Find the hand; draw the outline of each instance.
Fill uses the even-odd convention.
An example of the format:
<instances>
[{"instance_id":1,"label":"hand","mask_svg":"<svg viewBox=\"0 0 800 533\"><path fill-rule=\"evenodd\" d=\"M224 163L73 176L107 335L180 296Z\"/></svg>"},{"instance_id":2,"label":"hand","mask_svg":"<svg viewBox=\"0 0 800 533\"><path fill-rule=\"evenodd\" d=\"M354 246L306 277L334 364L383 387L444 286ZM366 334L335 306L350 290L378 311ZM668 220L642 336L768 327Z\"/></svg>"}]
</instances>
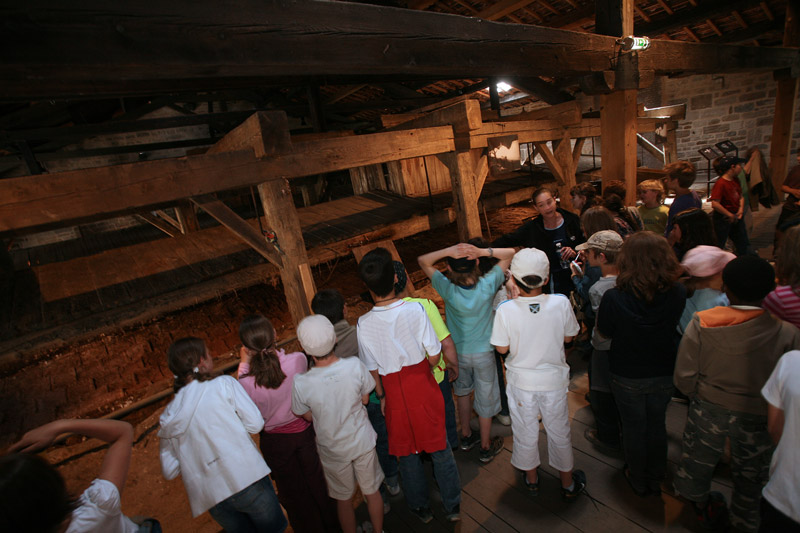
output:
<instances>
[{"instance_id":1,"label":"hand","mask_svg":"<svg viewBox=\"0 0 800 533\"><path fill-rule=\"evenodd\" d=\"M505 285L506 287L507 295L508 299L515 299L520 296L520 292L519 288L513 280L509 280Z\"/></svg>"},{"instance_id":2,"label":"hand","mask_svg":"<svg viewBox=\"0 0 800 533\"><path fill-rule=\"evenodd\" d=\"M736 219L741 220L743 216L743 212L744 211L740 210L736 213Z\"/></svg>"},{"instance_id":3,"label":"hand","mask_svg":"<svg viewBox=\"0 0 800 533\"><path fill-rule=\"evenodd\" d=\"M561 256L562 260L569 261L576 257L577 253L573 248L569 247L562 247L561 252Z\"/></svg>"},{"instance_id":4,"label":"hand","mask_svg":"<svg viewBox=\"0 0 800 533\"><path fill-rule=\"evenodd\" d=\"M572 276L583 277L583 276L582 272L578 269L574 262L570 262L570 268Z\"/></svg>"},{"instance_id":5,"label":"hand","mask_svg":"<svg viewBox=\"0 0 800 533\"><path fill-rule=\"evenodd\" d=\"M448 376L448 381L452 383L456 380L459 374L459 368L456 366L449 366L446 368Z\"/></svg>"},{"instance_id":6,"label":"hand","mask_svg":"<svg viewBox=\"0 0 800 533\"><path fill-rule=\"evenodd\" d=\"M29 431L23 435L22 439L11 446L8 450L9 453L18 452L35 452L47 448L54 442L57 437L65 432L61 427L60 421L55 421Z\"/></svg>"},{"instance_id":7,"label":"hand","mask_svg":"<svg viewBox=\"0 0 800 533\"><path fill-rule=\"evenodd\" d=\"M736 215L732 214L733 213L728 213L728 214L726 217L730 223L732 223L736 221L737 219Z\"/></svg>"},{"instance_id":8,"label":"hand","mask_svg":"<svg viewBox=\"0 0 800 533\"><path fill-rule=\"evenodd\" d=\"M239 350L240 363L250 364L253 356L253 352L249 349L242 345L240 345Z\"/></svg>"},{"instance_id":9,"label":"hand","mask_svg":"<svg viewBox=\"0 0 800 533\"><path fill-rule=\"evenodd\" d=\"M380 406L382 415L386 416L385 415L385 409L386 401L385 397L380 399Z\"/></svg>"},{"instance_id":10,"label":"hand","mask_svg":"<svg viewBox=\"0 0 800 533\"><path fill-rule=\"evenodd\" d=\"M466 258L472 260L476 259L481 256L481 250L473 245L465 243L461 243L454 246L455 258Z\"/></svg>"}]
</instances>

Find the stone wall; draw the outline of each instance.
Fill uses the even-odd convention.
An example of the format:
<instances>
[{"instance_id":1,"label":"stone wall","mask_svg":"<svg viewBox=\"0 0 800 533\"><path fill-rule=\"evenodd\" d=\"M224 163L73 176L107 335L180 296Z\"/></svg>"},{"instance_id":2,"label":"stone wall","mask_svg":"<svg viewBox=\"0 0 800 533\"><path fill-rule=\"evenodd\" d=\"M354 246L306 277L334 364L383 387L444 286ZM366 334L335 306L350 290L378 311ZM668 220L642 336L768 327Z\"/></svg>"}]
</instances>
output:
<instances>
[{"instance_id":1,"label":"stone wall","mask_svg":"<svg viewBox=\"0 0 800 533\"><path fill-rule=\"evenodd\" d=\"M758 146L768 159L776 93L776 85L771 72L701 75L669 79L664 77L658 82L662 105L687 103L686 119L681 122L677 132L679 157L696 163L701 162L700 168L705 168L705 161L697 151L701 148L728 139L738 146L742 156L751 146ZM793 152L800 144L800 108L798 108L794 121L792 144Z\"/></svg>"}]
</instances>

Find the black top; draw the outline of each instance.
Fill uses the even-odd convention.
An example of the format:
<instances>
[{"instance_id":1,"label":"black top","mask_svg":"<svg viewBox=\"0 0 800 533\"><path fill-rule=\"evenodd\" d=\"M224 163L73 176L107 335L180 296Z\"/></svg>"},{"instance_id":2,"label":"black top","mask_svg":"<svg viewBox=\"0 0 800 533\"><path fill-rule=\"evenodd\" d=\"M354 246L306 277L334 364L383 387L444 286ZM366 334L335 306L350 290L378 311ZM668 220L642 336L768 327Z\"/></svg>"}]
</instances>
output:
<instances>
[{"instance_id":1,"label":"black top","mask_svg":"<svg viewBox=\"0 0 800 533\"><path fill-rule=\"evenodd\" d=\"M524 224L511 233L501 236L492 243L493 248L514 247L536 248L546 253L551 263L550 273L557 293L569 294L574 288L570 278L570 273L568 269L562 269L558 257L553 239L553 231L546 230L542 216L538 216ZM564 221L561 227L566 235L561 246L574 248L585 241L580 224L580 218L572 212L557 208L558 213L562 216ZM550 292L546 287L545 292Z\"/></svg>"},{"instance_id":2,"label":"black top","mask_svg":"<svg viewBox=\"0 0 800 533\"><path fill-rule=\"evenodd\" d=\"M501 236L492 243L493 247L501 248L506 247L533 247L544 251L551 260L551 271L556 253L555 246L552 239L552 234L545 230L543 219L540 215L524 224L511 233ZM580 218L571 212L558 208L557 210L564 220L563 227L566 234L566 241L561 245L573 248L586 241L580 226ZM556 261L556 269L561 267Z\"/></svg>"},{"instance_id":3,"label":"black top","mask_svg":"<svg viewBox=\"0 0 800 533\"><path fill-rule=\"evenodd\" d=\"M686 303L686 288L681 284L675 283L668 291L657 294L652 302L647 302L618 288L609 289L603 296L597 315L597 328L602 335L612 339L609 357L610 370L612 374L631 379L672 376L680 337L676 328Z\"/></svg>"}]
</instances>

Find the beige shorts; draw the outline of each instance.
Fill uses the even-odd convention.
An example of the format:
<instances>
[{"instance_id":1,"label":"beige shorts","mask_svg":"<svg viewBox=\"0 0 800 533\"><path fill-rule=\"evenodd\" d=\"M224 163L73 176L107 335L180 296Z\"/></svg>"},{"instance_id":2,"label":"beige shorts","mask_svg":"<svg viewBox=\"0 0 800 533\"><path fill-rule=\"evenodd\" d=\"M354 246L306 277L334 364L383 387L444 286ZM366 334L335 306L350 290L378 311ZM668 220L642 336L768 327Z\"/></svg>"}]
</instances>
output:
<instances>
[{"instance_id":1,"label":"beige shorts","mask_svg":"<svg viewBox=\"0 0 800 533\"><path fill-rule=\"evenodd\" d=\"M328 492L331 497L337 500L349 500L355 492L357 482L363 494L368 495L378 492L384 476L380 466L375 448L374 448L351 461L345 462L330 461L320 457L328 487Z\"/></svg>"}]
</instances>

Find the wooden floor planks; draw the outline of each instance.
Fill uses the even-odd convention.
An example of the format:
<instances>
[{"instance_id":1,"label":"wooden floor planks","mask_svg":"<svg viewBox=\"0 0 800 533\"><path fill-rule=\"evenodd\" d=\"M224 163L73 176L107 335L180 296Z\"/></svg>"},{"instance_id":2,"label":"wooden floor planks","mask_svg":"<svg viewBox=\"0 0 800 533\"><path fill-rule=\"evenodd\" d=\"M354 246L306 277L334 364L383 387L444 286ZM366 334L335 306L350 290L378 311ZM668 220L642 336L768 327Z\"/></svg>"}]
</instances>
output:
<instances>
[{"instance_id":1,"label":"wooden floor planks","mask_svg":"<svg viewBox=\"0 0 800 533\"><path fill-rule=\"evenodd\" d=\"M573 448L576 468L583 469L587 476L587 491L591 498L584 495L572 504L561 501L559 473L549 466L545 433L540 423L539 446L542 464L539 469L540 491L538 496L531 496L522 485L521 475L510 463L513 447L513 437L507 427L494 423L493 434L504 435L504 450L489 464L480 464L476 449L469 452L454 451L462 482L461 522L455 526L444 522L441 502L433 480L429 477L432 506L436 518L431 524L422 525L407 509L402 495L391 499L392 509L386 517L384 531L437 532L441 531L503 533L542 531L548 533L573 532L608 532L612 533L702 531L689 508L670 492L644 498L636 497L628 486L622 474L623 461L620 455L605 455L584 438L584 431L594 423L591 410L584 398L589 385L581 361L573 361L574 376L571 381L569 396ZM687 413L686 404L674 402L668 408L667 424L670 441L668 482L680 458L680 440ZM730 479L723 467L712 482L712 489L721 491L730 499ZM360 520L366 520L366 510L363 504L358 511ZM476 421L472 420L473 429L477 429Z\"/></svg>"}]
</instances>

